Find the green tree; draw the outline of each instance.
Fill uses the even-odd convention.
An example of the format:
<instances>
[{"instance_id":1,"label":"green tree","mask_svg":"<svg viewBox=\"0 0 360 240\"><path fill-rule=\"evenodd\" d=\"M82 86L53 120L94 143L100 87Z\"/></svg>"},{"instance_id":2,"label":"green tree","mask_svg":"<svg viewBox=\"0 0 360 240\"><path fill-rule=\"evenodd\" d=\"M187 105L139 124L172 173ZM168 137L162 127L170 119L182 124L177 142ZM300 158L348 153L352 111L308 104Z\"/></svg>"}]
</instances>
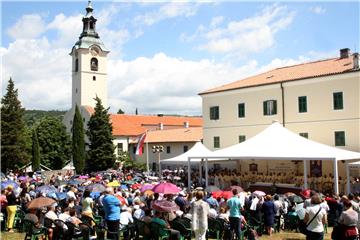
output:
<instances>
[{"instance_id":1,"label":"green tree","mask_svg":"<svg viewBox=\"0 0 360 240\"><path fill-rule=\"evenodd\" d=\"M84 131L83 122L81 114L77 105L76 105L74 117L73 121L72 138L72 151L73 163L77 173L79 173L83 172L85 163L85 138Z\"/></svg>"},{"instance_id":2,"label":"green tree","mask_svg":"<svg viewBox=\"0 0 360 240\"><path fill-rule=\"evenodd\" d=\"M36 171L40 169L40 152L39 143L36 130L34 128L32 135L32 167L33 171Z\"/></svg>"},{"instance_id":3,"label":"green tree","mask_svg":"<svg viewBox=\"0 0 360 240\"><path fill-rule=\"evenodd\" d=\"M22 108L21 103L18 98L18 91L19 90L15 89L14 83L10 77L8 82L7 91L1 100L1 170L5 172L6 170L19 168L29 162L30 157L27 151L26 146L25 125L23 120L24 108Z\"/></svg>"},{"instance_id":4,"label":"green tree","mask_svg":"<svg viewBox=\"0 0 360 240\"><path fill-rule=\"evenodd\" d=\"M87 135L89 139L89 145L88 158L86 164L87 169L94 171L99 170L97 171L105 170L109 168L113 167L116 159L114 153L115 148L113 144L112 125L110 121L110 117L108 113L108 110L103 107L100 99L97 96L95 99L96 103L95 110L88 123Z\"/></svg>"},{"instance_id":5,"label":"green tree","mask_svg":"<svg viewBox=\"0 0 360 240\"><path fill-rule=\"evenodd\" d=\"M124 114L125 112L121 109L119 109L117 113L118 114Z\"/></svg>"},{"instance_id":6,"label":"green tree","mask_svg":"<svg viewBox=\"0 0 360 240\"><path fill-rule=\"evenodd\" d=\"M52 169L60 169L64 167L66 161L68 161L71 157L71 143L70 136L66 133L66 129L62 122L58 119L53 117L44 117L34 126L37 133L39 142L40 150L40 159L41 163L48 167Z\"/></svg>"}]
</instances>

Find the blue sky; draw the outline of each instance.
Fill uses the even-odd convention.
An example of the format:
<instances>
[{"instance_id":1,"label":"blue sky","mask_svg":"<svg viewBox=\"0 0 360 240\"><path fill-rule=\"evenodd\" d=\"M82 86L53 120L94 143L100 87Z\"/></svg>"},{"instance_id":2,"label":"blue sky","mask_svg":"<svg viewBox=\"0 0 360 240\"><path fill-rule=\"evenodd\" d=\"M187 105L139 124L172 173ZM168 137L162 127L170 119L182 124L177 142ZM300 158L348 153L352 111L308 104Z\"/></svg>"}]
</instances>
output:
<instances>
[{"instance_id":1,"label":"blue sky","mask_svg":"<svg viewBox=\"0 0 360 240\"><path fill-rule=\"evenodd\" d=\"M141 113L151 114L162 113L201 114L201 98L196 93L276 67L314 60L337 56L340 48L348 47L353 51L359 51L359 2L254 2L218 2L214 3L184 2L168 2L146 3L93 1L94 15L98 19L97 29L104 43L111 51L109 58L109 102L112 113L121 108L127 113L133 113L137 107ZM20 100L27 109L68 109L71 104L71 59L68 54L81 32L81 18L84 13L87 2L2 2L2 46L0 51L3 61L2 83L3 93L8 77L12 76L19 91Z\"/></svg>"}]
</instances>

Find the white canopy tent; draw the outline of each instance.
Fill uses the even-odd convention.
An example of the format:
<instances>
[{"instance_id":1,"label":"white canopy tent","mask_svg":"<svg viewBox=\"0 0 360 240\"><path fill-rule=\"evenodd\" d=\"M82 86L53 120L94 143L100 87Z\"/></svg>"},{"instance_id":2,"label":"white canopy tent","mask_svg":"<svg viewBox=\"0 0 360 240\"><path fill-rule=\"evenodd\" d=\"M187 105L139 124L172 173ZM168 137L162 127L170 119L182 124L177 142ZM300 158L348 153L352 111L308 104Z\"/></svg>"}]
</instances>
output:
<instances>
[{"instance_id":1,"label":"white canopy tent","mask_svg":"<svg viewBox=\"0 0 360 240\"><path fill-rule=\"evenodd\" d=\"M304 187L307 188L307 168L306 161L311 160L329 160L333 161L334 169L334 187L335 193L338 193L338 171L337 160L353 160L360 159L360 153L341 149L316 142L305 138L285 128L279 122L275 122L255 136L243 142L211 153L207 155L193 155L188 158L188 165L192 159L206 158L206 166L209 159L223 159L223 161L230 159L276 160L304 160ZM206 184L207 182L207 175L206 177Z\"/></svg>"},{"instance_id":2,"label":"white canopy tent","mask_svg":"<svg viewBox=\"0 0 360 240\"><path fill-rule=\"evenodd\" d=\"M188 160L188 158L192 156L207 155L212 153L212 151L211 151L207 148L200 142L196 142L194 146L186 152L182 154L172 158L161 160L161 164L169 163L180 164L187 164ZM202 163L203 159L199 158L197 158L192 160L192 162L199 163L200 171L200 178L202 178ZM207 170L208 169L204 170L207 171ZM189 169L188 172L190 171Z\"/></svg>"}]
</instances>

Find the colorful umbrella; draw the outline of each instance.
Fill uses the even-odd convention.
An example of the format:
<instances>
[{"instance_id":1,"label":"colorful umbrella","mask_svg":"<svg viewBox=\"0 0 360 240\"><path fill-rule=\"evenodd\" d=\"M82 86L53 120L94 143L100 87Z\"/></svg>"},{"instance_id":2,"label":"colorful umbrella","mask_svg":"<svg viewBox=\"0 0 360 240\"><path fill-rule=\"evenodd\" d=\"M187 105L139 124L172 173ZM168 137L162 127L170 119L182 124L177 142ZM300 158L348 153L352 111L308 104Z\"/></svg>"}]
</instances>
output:
<instances>
[{"instance_id":1,"label":"colorful umbrella","mask_svg":"<svg viewBox=\"0 0 360 240\"><path fill-rule=\"evenodd\" d=\"M154 186L153 184L147 184L143 185L140 189L140 192L144 192L148 190L152 190Z\"/></svg>"},{"instance_id":2,"label":"colorful umbrella","mask_svg":"<svg viewBox=\"0 0 360 240\"><path fill-rule=\"evenodd\" d=\"M266 195L266 193L262 191L258 190L257 190L252 193L255 195L261 197Z\"/></svg>"},{"instance_id":3,"label":"colorful umbrella","mask_svg":"<svg viewBox=\"0 0 360 240\"><path fill-rule=\"evenodd\" d=\"M222 197L223 191L215 191L211 193L213 194L212 195L215 199L220 198Z\"/></svg>"},{"instance_id":4,"label":"colorful umbrella","mask_svg":"<svg viewBox=\"0 0 360 240\"><path fill-rule=\"evenodd\" d=\"M1 188L4 189L5 189L9 186L11 186L15 189L19 187L19 186L15 181L9 180L7 181L5 181L1 183Z\"/></svg>"},{"instance_id":5,"label":"colorful umbrella","mask_svg":"<svg viewBox=\"0 0 360 240\"><path fill-rule=\"evenodd\" d=\"M39 187L36 189L36 192L40 192L42 194L47 194L53 192L57 192L57 190L54 186L48 185L44 185Z\"/></svg>"},{"instance_id":6,"label":"colorful umbrella","mask_svg":"<svg viewBox=\"0 0 360 240\"><path fill-rule=\"evenodd\" d=\"M118 198L122 206L125 205L126 205L126 201L125 198L120 195L116 194L118 195L115 195L117 199Z\"/></svg>"},{"instance_id":7,"label":"colorful umbrella","mask_svg":"<svg viewBox=\"0 0 360 240\"><path fill-rule=\"evenodd\" d=\"M53 204L57 202L54 199L46 197L39 197L34 199L28 203L27 208L32 209L36 209L52 205Z\"/></svg>"},{"instance_id":8,"label":"colorful umbrella","mask_svg":"<svg viewBox=\"0 0 360 240\"><path fill-rule=\"evenodd\" d=\"M305 198L310 198L310 196L311 190L309 189L304 189L304 190L300 192L300 195L304 197Z\"/></svg>"},{"instance_id":9,"label":"colorful umbrella","mask_svg":"<svg viewBox=\"0 0 360 240\"><path fill-rule=\"evenodd\" d=\"M119 187L120 185L120 183L116 180L114 181L113 181L107 184L108 187Z\"/></svg>"},{"instance_id":10,"label":"colorful umbrella","mask_svg":"<svg viewBox=\"0 0 360 240\"><path fill-rule=\"evenodd\" d=\"M86 187L86 189L90 191L91 192L104 192L106 189L104 185L97 183L93 183L95 184L91 184Z\"/></svg>"},{"instance_id":11,"label":"colorful umbrella","mask_svg":"<svg viewBox=\"0 0 360 240\"><path fill-rule=\"evenodd\" d=\"M67 182L67 185L77 185L81 184L81 182L76 180L72 180L74 179L70 180Z\"/></svg>"},{"instance_id":12,"label":"colorful umbrella","mask_svg":"<svg viewBox=\"0 0 360 240\"><path fill-rule=\"evenodd\" d=\"M225 199L229 199L234 196L233 195L232 191L223 191L222 193L222 197Z\"/></svg>"},{"instance_id":13,"label":"colorful umbrella","mask_svg":"<svg viewBox=\"0 0 360 240\"><path fill-rule=\"evenodd\" d=\"M123 184L119 187L123 190L127 190L128 188L128 186Z\"/></svg>"},{"instance_id":14,"label":"colorful umbrella","mask_svg":"<svg viewBox=\"0 0 360 240\"><path fill-rule=\"evenodd\" d=\"M136 183L130 186L132 187L130 188L135 189L140 189L142 186L142 184L138 183Z\"/></svg>"},{"instance_id":15,"label":"colorful umbrella","mask_svg":"<svg viewBox=\"0 0 360 240\"><path fill-rule=\"evenodd\" d=\"M180 192L180 189L175 185L171 183L160 183L156 185L155 185L153 189L151 190L156 193L171 194L175 194Z\"/></svg>"},{"instance_id":16,"label":"colorful umbrella","mask_svg":"<svg viewBox=\"0 0 360 240\"><path fill-rule=\"evenodd\" d=\"M154 209L161 212L174 212L180 209L178 205L174 202L169 201L165 200L157 200L153 202L152 207Z\"/></svg>"},{"instance_id":17,"label":"colorful umbrella","mask_svg":"<svg viewBox=\"0 0 360 240\"><path fill-rule=\"evenodd\" d=\"M284 194L286 197L290 197L291 196L296 195L296 194L292 192L288 192Z\"/></svg>"},{"instance_id":18,"label":"colorful umbrella","mask_svg":"<svg viewBox=\"0 0 360 240\"><path fill-rule=\"evenodd\" d=\"M18 180L23 181L27 179L27 177L25 176L20 176L19 175Z\"/></svg>"},{"instance_id":19,"label":"colorful umbrella","mask_svg":"<svg viewBox=\"0 0 360 240\"><path fill-rule=\"evenodd\" d=\"M154 194L155 193L151 190L149 189L143 192L145 196L149 196Z\"/></svg>"},{"instance_id":20,"label":"colorful umbrella","mask_svg":"<svg viewBox=\"0 0 360 240\"><path fill-rule=\"evenodd\" d=\"M64 192L57 192L55 193L56 195L57 200L62 200L67 198L67 194Z\"/></svg>"},{"instance_id":21,"label":"colorful umbrella","mask_svg":"<svg viewBox=\"0 0 360 240\"><path fill-rule=\"evenodd\" d=\"M86 175L82 175L77 178L81 179L86 179L90 178Z\"/></svg>"}]
</instances>

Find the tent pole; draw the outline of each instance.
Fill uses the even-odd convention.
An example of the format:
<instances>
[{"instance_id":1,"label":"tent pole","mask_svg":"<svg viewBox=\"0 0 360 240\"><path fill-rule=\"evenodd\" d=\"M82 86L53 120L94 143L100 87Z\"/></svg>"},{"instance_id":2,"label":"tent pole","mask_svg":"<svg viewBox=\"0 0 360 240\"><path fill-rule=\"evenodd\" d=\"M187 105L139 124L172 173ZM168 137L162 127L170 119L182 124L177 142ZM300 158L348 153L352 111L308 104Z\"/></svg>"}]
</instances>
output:
<instances>
[{"instance_id":1,"label":"tent pole","mask_svg":"<svg viewBox=\"0 0 360 240\"><path fill-rule=\"evenodd\" d=\"M308 188L307 179L307 161L305 160L303 160L303 176L304 182L303 186L305 190L306 189Z\"/></svg>"},{"instance_id":2,"label":"tent pole","mask_svg":"<svg viewBox=\"0 0 360 240\"><path fill-rule=\"evenodd\" d=\"M202 179L203 175L202 177L203 163L203 159L201 159L199 167L200 181L200 187L202 184Z\"/></svg>"},{"instance_id":3,"label":"tent pole","mask_svg":"<svg viewBox=\"0 0 360 240\"><path fill-rule=\"evenodd\" d=\"M334 191L337 196L339 194L338 181L338 166L337 161L338 160L334 159L334 165L333 163L334 167Z\"/></svg>"},{"instance_id":4,"label":"tent pole","mask_svg":"<svg viewBox=\"0 0 360 240\"><path fill-rule=\"evenodd\" d=\"M349 194L351 190L350 187L350 175L349 166L350 165L346 164L346 186L347 194Z\"/></svg>"},{"instance_id":5,"label":"tent pole","mask_svg":"<svg viewBox=\"0 0 360 240\"><path fill-rule=\"evenodd\" d=\"M206 160L205 165L205 186L207 189L208 185L208 160L206 157L205 162Z\"/></svg>"},{"instance_id":6,"label":"tent pole","mask_svg":"<svg viewBox=\"0 0 360 240\"><path fill-rule=\"evenodd\" d=\"M191 168L190 161L190 157L188 157L188 190L190 193L191 189Z\"/></svg>"}]
</instances>

